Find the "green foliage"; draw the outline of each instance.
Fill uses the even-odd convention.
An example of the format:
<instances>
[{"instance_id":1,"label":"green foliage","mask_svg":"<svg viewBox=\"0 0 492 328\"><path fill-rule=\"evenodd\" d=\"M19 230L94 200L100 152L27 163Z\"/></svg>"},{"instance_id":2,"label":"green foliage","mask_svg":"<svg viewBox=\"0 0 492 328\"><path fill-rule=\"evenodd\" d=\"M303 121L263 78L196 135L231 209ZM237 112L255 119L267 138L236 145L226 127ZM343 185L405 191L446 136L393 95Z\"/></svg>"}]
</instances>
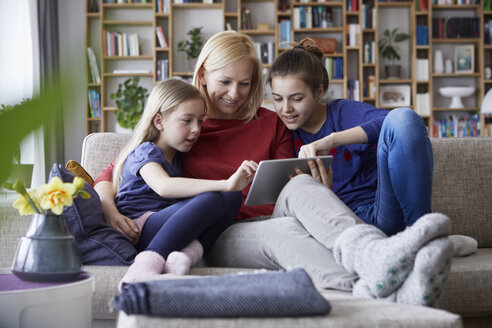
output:
<instances>
[{"instance_id":1,"label":"green foliage","mask_svg":"<svg viewBox=\"0 0 492 328\"><path fill-rule=\"evenodd\" d=\"M379 49L380 54L381 53L382 57L391 61L394 66L396 60L400 60L400 49L398 48L397 43L404 41L410 38L409 34L403 33L398 33L398 28L392 29L394 30L386 29L384 32L378 43Z\"/></svg>"},{"instance_id":2,"label":"green foliage","mask_svg":"<svg viewBox=\"0 0 492 328\"><path fill-rule=\"evenodd\" d=\"M116 100L117 109L115 114L119 125L124 128L134 129L140 118L143 112L146 100L148 96L147 89L139 86L139 77L134 77L128 79L123 83L119 83L117 92L110 95L111 99Z\"/></svg>"},{"instance_id":3,"label":"green foliage","mask_svg":"<svg viewBox=\"0 0 492 328\"><path fill-rule=\"evenodd\" d=\"M199 56L202 47L204 43L203 38L201 34L203 27L192 27L186 34L190 36L190 40L179 41L178 46L178 51L186 53L188 60L195 59Z\"/></svg>"},{"instance_id":4,"label":"green foliage","mask_svg":"<svg viewBox=\"0 0 492 328\"><path fill-rule=\"evenodd\" d=\"M73 92L69 88L72 84L66 81L65 83L55 84L52 86L47 86L41 94L30 99L26 99L14 106L2 106L2 110L0 110L0 145L2 149L2 156L0 156L0 185L10 176L12 165L12 159L17 151L18 152L19 146L24 137L47 122L56 113L56 109L61 107L62 101L62 95L69 97ZM44 131L48 135L51 131Z\"/></svg>"},{"instance_id":5,"label":"green foliage","mask_svg":"<svg viewBox=\"0 0 492 328\"><path fill-rule=\"evenodd\" d=\"M31 99L25 98L21 101L21 103L14 105L9 105L1 104L0 112L9 112L14 110L20 106L20 105L24 105L30 101L30 100ZM14 151L13 157L14 161L14 163L19 164L20 162L20 156L21 154L20 149L20 145L18 145Z\"/></svg>"}]
</instances>

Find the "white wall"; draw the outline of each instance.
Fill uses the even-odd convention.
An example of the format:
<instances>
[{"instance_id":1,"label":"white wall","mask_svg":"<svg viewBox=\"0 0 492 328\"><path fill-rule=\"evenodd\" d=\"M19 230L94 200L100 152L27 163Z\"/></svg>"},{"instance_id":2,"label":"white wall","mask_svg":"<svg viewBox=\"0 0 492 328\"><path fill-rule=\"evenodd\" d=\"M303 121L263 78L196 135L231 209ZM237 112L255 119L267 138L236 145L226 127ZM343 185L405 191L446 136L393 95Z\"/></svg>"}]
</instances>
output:
<instances>
[{"instance_id":1,"label":"white wall","mask_svg":"<svg viewBox=\"0 0 492 328\"><path fill-rule=\"evenodd\" d=\"M61 73L65 74L69 73L76 77L74 85L75 90L71 96L64 98L63 102L64 114L65 162L71 159L73 160L80 161L82 141L85 136L85 120L86 116L85 101L85 84L86 82L84 50L85 41L84 30L84 0L63 0L58 2L59 22L60 60L62 69Z\"/></svg>"}]
</instances>

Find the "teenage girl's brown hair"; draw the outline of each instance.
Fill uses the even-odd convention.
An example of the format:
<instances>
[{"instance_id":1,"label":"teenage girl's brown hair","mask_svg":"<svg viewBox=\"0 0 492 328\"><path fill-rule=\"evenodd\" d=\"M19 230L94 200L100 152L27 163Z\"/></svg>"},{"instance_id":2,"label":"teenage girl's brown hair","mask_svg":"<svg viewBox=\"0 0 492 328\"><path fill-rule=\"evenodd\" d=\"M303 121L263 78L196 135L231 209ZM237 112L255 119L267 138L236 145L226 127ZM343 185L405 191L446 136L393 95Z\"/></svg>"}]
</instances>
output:
<instances>
[{"instance_id":1,"label":"teenage girl's brown hair","mask_svg":"<svg viewBox=\"0 0 492 328\"><path fill-rule=\"evenodd\" d=\"M283 52L277 57L272 65L267 78L268 83L271 83L272 78L276 76L285 77L285 76L294 75L302 80L310 89L314 95L321 85L325 94L329 86L329 80L327 72L323 62L323 52L311 38L306 38L297 43L288 43L294 47Z\"/></svg>"}]
</instances>

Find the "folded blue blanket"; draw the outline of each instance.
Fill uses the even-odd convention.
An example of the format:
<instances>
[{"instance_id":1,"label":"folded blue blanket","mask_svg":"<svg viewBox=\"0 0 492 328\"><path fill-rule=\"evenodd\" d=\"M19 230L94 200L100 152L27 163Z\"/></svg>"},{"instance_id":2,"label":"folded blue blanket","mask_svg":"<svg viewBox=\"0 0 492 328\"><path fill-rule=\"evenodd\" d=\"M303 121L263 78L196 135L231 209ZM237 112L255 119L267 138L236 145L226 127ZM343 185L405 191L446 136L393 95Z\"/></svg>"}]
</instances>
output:
<instances>
[{"instance_id":1,"label":"folded blue blanket","mask_svg":"<svg viewBox=\"0 0 492 328\"><path fill-rule=\"evenodd\" d=\"M314 286L308 274L302 269L295 269L290 271L281 271L204 277L200 278L157 280L137 283L123 284L122 294L113 298L113 305L127 314L139 314L152 316L177 317L286 317L325 315L329 313L331 309L329 302L323 298Z\"/></svg>"}]
</instances>

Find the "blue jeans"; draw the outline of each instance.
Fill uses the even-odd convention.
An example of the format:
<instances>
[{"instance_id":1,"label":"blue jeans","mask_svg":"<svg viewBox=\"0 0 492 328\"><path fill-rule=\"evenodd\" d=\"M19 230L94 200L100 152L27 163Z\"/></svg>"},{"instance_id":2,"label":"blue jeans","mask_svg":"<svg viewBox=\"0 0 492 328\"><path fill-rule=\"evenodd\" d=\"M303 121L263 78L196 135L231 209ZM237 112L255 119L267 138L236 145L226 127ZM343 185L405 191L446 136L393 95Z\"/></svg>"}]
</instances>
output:
<instances>
[{"instance_id":1,"label":"blue jeans","mask_svg":"<svg viewBox=\"0 0 492 328\"><path fill-rule=\"evenodd\" d=\"M431 212L431 205L433 170L433 153L431 143L423 119L412 110L407 108L399 108L391 111L384 120L378 142L377 154L378 178L378 184L374 203L357 208L355 212L364 222L375 225L388 235L392 235L404 230L406 226L411 226L420 216Z\"/></svg>"},{"instance_id":2,"label":"blue jeans","mask_svg":"<svg viewBox=\"0 0 492 328\"><path fill-rule=\"evenodd\" d=\"M215 241L222 232L233 223L242 201L242 196L240 192L206 192L176 203L161 210L151 215L144 225L137 246L138 251L147 250L155 251L160 254L165 258L172 252L181 250L191 242L196 239L200 242L204 250L208 249Z\"/></svg>"}]
</instances>

